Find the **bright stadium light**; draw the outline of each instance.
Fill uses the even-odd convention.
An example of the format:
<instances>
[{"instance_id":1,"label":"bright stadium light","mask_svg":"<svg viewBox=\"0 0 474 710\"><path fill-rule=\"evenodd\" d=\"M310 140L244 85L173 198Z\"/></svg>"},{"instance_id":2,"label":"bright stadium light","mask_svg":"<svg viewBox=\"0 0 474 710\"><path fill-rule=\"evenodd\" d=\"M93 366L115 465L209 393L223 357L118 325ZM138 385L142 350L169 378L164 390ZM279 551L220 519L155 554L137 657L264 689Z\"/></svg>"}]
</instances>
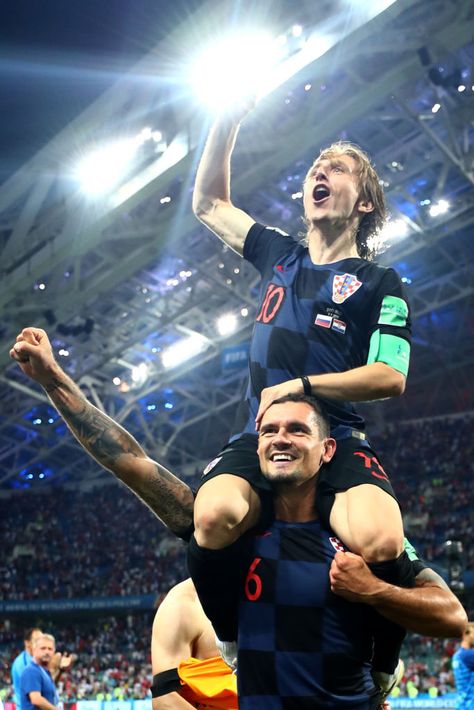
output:
<instances>
[{"instance_id":1,"label":"bright stadium light","mask_svg":"<svg viewBox=\"0 0 474 710\"><path fill-rule=\"evenodd\" d=\"M390 220L386 222L380 233L384 241L395 240L400 240L406 237L409 232L409 228L407 223L402 219L397 219L393 220Z\"/></svg>"},{"instance_id":2,"label":"bright stadium light","mask_svg":"<svg viewBox=\"0 0 474 710\"><path fill-rule=\"evenodd\" d=\"M178 366L187 360L190 359L204 350L205 350L208 344L208 340L203 336L197 333L193 333L192 335L172 345L165 350L163 352L161 357L163 366L167 369L170 369Z\"/></svg>"},{"instance_id":3,"label":"bright stadium light","mask_svg":"<svg viewBox=\"0 0 474 710\"><path fill-rule=\"evenodd\" d=\"M387 244L400 241L408 236L409 232L409 225L402 219L397 219L393 220L388 220L380 231L368 240L368 246L376 251L376 252L381 250L388 245Z\"/></svg>"},{"instance_id":4,"label":"bright stadium light","mask_svg":"<svg viewBox=\"0 0 474 710\"><path fill-rule=\"evenodd\" d=\"M261 93L262 86L269 72L283 54L285 48L265 31L252 31L244 34L225 36L208 48L195 60L191 69L191 82L200 101L213 110L223 109L245 99Z\"/></svg>"},{"instance_id":5,"label":"bright stadium light","mask_svg":"<svg viewBox=\"0 0 474 710\"><path fill-rule=\"evenodd\" d=\"M216 324L219 335L224 336L232 334L236 330L237 326L237 318L233 313L222 315L217 321Z\"/></svg>"},{"instance_id":6,"label":"bright stadium light","mask_svg":"<svg viewBox=\"0 0 474 710\"><path fill-rule=\"evenodd\" d=\"M445 213L449 210L450 206L449 202L441 198L439 201L431 206L429 210L430 217L436 217Z\"/></svg>"},{"instance_id":7,"label":"bright stadium light","mask_svg":"<svg viewBox=\"0 0 474 710\"><path fill-rule=\"evenodd\" d=\"M133 383L135 387L140 387L146 382L149 373L148 366L144 361L137 366L134 366L131 371L131 376Z\"/></svg>"},{"instance_id":8,"label":"bright stadium light","mask_svg":"<svg viewBox=\"0 0 474 710\"><path fill-rule=\"evenodd\" d=\"M75 175L81 185L82 191L91 196L96 196L104 194L111 190L124 176L137 150L137 140L128 139L108 144L98 149L82 159L75 171Z\"/></svg>"}]
</instances>

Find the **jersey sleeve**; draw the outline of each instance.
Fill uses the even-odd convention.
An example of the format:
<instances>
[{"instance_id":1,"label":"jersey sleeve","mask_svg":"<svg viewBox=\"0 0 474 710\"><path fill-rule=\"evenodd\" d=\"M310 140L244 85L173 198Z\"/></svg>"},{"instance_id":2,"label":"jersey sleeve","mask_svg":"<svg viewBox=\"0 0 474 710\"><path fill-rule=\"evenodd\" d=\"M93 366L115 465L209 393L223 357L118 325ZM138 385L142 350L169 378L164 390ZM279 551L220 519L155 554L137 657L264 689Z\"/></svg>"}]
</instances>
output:
<instances>
[{"instance_id":1,"label":"jersey sleeve","mask_svg":"<svg viewBox=\"0 0 474 710\"><path fill-rule=\"evenodd\" d=\"M15 702L18 706L20 702L21 680L21 676L23 669L24 671L24 665L21 656L18 656L12 665L11 672L11 680L14 688ZM23 668L20 668L20 663L23 667Z\"/></svg>"},{"instance_id":2,"label":"jersey sleeve","mask_svg":"<svg viewBox=\"0 0 474 710\"><path fill-rule=\"evenodd\" d=\"M12 683L15 687L19 687L21 674L18 667L19 666L19 662L18 661L19 657L17 657L13 663L11 669L11 679Z\"/></svg>"},{"instance_id":3,"label":"jersey sleeve","mask_svg":"<svg viewBox=\"0 0 474 710\"><path fill-rule=\"evenodd\" d=\"M245 240L243 254L244 258L255 266L262 276L270 271L294 248L297 243L294 238L275 227L270 227L255 223L250 229Z\"/></svg>"},{"instance_id":4,"label":"jersey sleeve","mask_svg":"<svg viewBox=\"0 0 474 710\"><path fill-rule=\"evenodd\" d=\"M20 682L21 691L27 695L32 692L36 691L41 692L42 688L41 682L41 678L32 664L29 664L24 670L21 675Z\"/></svg>"},{"instance_id":5,"label":"jersey sleeve","mask_svg":"<svg viewBox=\"0 0 474 710\"><path fill-rule=\"evenodd\" d=\"M419 573L428 568L428 566L422 558L420 558L417 551L408 539L405 536L404 541L404 550L407 554L412 566L414 573L415 578Z\"/></svg>"},{"instance_id":6,"label":"jersey sleeve","mask_svg":"<svg viewBox=\"0 0 474 710\"><path fill-rule=\"evenodd\" d=\"M408 372L411 343L411 324L410 307L405 290L397 273L392 269L387 269L374 296L372 309L370 315L370 342L367 363L382 362L392 367L406 376Z\"/></svg>"},{"instance_id":7,"label":"jersey sleeve","mask_svg":"<svg viewBox=\"0 0 474 710\"><path fill-rule=\"evenodd\" d=\"M474 670L474 649L463 649L462 654L462 659L465 664L470 670Z\"/></svg>"}]
</instances>

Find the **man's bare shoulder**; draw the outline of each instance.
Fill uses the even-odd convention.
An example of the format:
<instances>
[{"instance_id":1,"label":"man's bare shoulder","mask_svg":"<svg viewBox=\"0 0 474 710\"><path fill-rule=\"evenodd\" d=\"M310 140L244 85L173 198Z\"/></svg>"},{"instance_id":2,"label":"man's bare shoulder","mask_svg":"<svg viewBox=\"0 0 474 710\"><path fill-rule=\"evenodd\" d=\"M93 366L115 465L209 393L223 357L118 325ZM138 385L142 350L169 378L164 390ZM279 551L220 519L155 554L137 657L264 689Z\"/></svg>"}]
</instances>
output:
<instances>
[{"instance_id":1,"label":"man's bare shoulder","mask_svg":"<svg viewBox=\"0 0 474 710\"><path fill-rule=\"evenodd\" d=\"M180 626L187 626L193 630L193 635L197 635L203 631L209 623L204 613L193 583L191 579L186 579L171 588L158 609L157 616L162 617L164 616L179 619Z\"/></svg>"},{"instance_id":2,"label":"man's bare shoulder","mask_svg":"<svg viewBox=\"0 0 474 710\"><path fill-rule=\"evenodd\" d=\"M215 639L215 635L211 625L204 613L194 586L191 579L187 579L171 588L156 613L154 625L154 637L158 639L163 629L167 630L166 635L169 641L169 629L174 628L174 636L175 646L179 647L179 651L182 655L181 660L190 655L200 659L208 658L218 655ZM183 650L183 646L187 647L186 653Z\"/></svg>"},{"instance_id":3,"label":"man's bare shoulder","mask_svg":"<svg viewBox=\"0 0 474 710\"><path fill-rule=\"evenodd\" d=\"M198 604L200 607L200 603L192 580L188 578L174 586L167 594L165 600L172 602L187 604Z\"/></svg>"}]
</instances>

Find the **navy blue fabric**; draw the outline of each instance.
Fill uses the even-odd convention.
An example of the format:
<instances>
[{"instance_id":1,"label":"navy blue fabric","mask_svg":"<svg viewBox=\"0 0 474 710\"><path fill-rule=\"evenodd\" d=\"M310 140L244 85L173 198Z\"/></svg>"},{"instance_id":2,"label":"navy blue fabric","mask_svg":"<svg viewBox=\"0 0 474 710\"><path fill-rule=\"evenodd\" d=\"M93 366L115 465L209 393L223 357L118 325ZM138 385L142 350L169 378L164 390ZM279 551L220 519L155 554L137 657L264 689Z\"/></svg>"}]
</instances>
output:
<instances>
[{"instance_id":1,"label":"navy blue fabric","mask_svg":"<svg viewBox=\"0 0 474 710\"><path fill-rule=\"evenodd\" d=\"M250 230L244 245L244 257L260 271L262 278L259 308L251 343L249 359L249 380L246 398L239 410L232 438L236 439L243 433L255 433L255 418L262 389L300 376L345 371L366 364L371 336L377 326L383 296L392 295L408 301L401 282L394 270L360 258L348 258L331 264L317 265L312 263L307 248L291 237L271 228L256 224ZM352 435L352 430L364 431L364 421L350 402L337 402L332 400L325 403L331 422L332 433L338 440ZM333 299L334 278L348 275L348 285L343 303L336 303ZM406 328L383 327L383 332L393 332L410 341L410 319ZM356 281L361 283L355 288L351 288Z\"/></svg>"},{"instance_id":2,"label":"navy blue fabric","mask_svg":"<svg viewBox=\"0 0 474 710\"><path fill-rule=\"evenodd\" d=\"M370 662L372 655L372 640L369 621L370 608L364 605L351 603L333 594L329 586L329 569L336 549L343 549L339 540L316 521L308 523L286 523L276 520L266 532L253 538L253 554L239 609L238 666L239 710L285 710L291 708L345 708L369 710L377 694L370 673Z\"/></svg>"}]
</instances>

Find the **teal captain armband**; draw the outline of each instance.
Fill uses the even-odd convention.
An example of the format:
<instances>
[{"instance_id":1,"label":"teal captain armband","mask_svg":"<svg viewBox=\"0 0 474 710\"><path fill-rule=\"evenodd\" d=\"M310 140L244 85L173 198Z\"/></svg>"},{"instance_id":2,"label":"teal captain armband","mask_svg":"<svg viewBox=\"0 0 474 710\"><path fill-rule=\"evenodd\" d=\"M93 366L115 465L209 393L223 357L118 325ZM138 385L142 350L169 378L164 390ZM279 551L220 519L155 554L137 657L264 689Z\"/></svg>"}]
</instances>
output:
<instances>
[{"instance_id":1,"label":"teal captain armband","mask_svg":"<svg viewBox=\"0 0 474 710\"><path fill-rule=\"evenodd\" d=\"M378 325L386 325L398 327L406 327L408 316L408 305L406 301L399 297L387 295L383 298L380 310Z\"/></svg>"},{"instance_id":2,"label":"teal captain armband","mask_svg":"<svg viewBox=\"0 0 474 710\"><path fill-rule=\"evenodd\" d=\"M404 541L404 550L407 554L410 561L414 561L419 559L418 555L416 550L407 538L405 536Z\"/></svg>"},{"instance_id":3,"label":"teal captain armband","mask_svg":"<svg viewBox=\"0 0 474 710\"><path fill-rule=\"evenodd\" d=\"M376 330L371 336L367 364L371 364L375 362L383 362L406 376L408 373L410 354L410 344L404 338L386 333L380 333L380 330Z\"/></svg>"}]
</instances>

